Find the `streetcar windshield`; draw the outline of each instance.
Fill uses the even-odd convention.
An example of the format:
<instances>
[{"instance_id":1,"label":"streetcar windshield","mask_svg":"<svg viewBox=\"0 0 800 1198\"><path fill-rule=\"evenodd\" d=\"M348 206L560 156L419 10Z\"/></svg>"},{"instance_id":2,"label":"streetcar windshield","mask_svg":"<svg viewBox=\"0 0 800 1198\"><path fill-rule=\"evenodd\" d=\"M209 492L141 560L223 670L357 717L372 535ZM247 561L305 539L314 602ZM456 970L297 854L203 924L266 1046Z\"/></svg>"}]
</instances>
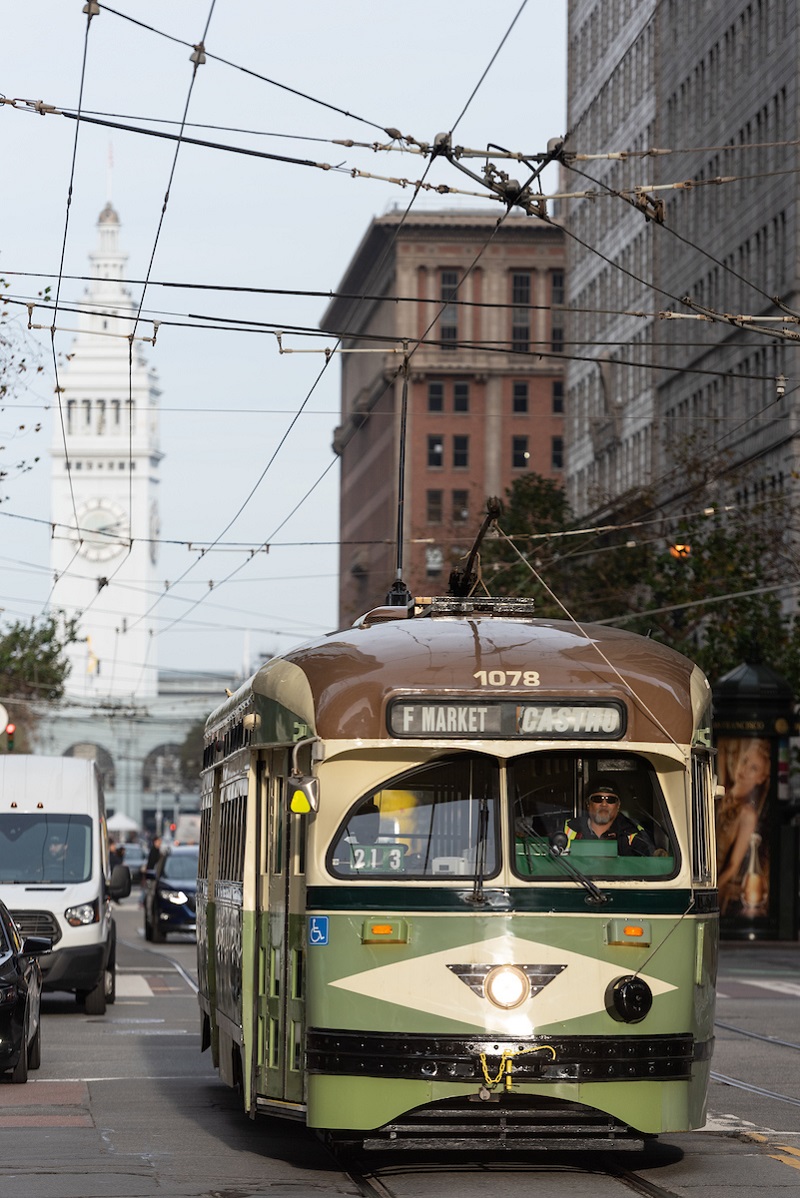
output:
<instances>
[{"instance_id":1,"label":"streetcar windshield","mask_svg":"<svg viewBox=\"0 0 800 1198\"><path fill-rule=\"evenodd\" d=\"M586 876L638 878L674 875L679 856L666 804L654 769L645 759L633 754L539 752L515 758L507 767L511 827L514 833L514 869L522 877L551 878L564 876L565 863L558 858L563 855Z\"/></svg>"},{"instance_id":2,"label":"streetcar windshield","mask_svg":"<svg viewBox=\"0 0 800 1198\"><path fill-rule=\"evenodd\" d=\"M488 878L499 872L497 824L499 787L497 766L492 760L477 754L463 754L437 761L398 776L362 797L352 808L338 830L329 854L328 864L333 876L348 877L407 879L432 878L443 880L448 876Z\"/></svg>"},{"instance_id":3,"label":"streetcar windshield","mask_svg":"<svg viewBox=\"0 0 800 1198\"><path fill-rule=\"evenodd\" d=\"M91 876L92 864L91 838L92 822L89 816L56 816L52 815L7 813L0 815L0 883L62 883L88 880Z\"/></svg>"}]
</instances>

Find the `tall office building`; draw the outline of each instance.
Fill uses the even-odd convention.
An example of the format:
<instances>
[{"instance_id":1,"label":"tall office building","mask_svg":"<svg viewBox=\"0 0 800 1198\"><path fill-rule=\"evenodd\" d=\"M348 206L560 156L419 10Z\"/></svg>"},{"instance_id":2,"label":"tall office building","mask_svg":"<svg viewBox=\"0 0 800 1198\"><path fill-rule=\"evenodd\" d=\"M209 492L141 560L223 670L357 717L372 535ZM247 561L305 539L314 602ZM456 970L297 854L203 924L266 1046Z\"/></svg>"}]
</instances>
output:
<instances>
[{"instance_id":1,"label":"tall office building","mask_svg":"<svg viewBox=\"0 0 800 1198\"><path fill-rule=\"evenodd\" d=\"M798 176L796 172L798 8L781 0L741 0L724 4L685 0L570 0L567 154L618 154L607 158L571 160L562 177L569 190L594 189L596 198L566 201L568 305L574 309L567 326L572 358L567 367L567 491L577 514L590 514L653 486L661 500L679 503L693 479L689 461L699 450L723 481L735 467L739 503L785 487L798 464L797 428L791 381L782 397L776 380L796 374L797 351L776 323L755 331L730 322L674 319L673 313L781 316L776 296L792 311L798 311ZM657 185L664 190L635 194L636 185ZM606 196L606 190L628 191L628 199ZM688 179L697 185L670 189Z\"/></svg>"},{"instance_id":2,"label":"tall office building","mask_svg":"<svg viewBox=\"0 0 800 1198\"><path fill-rule=\"evenodd\" d=\"M387 215L372 221L323 317L322 327L342 338L341 420L333 444L341 458L340 561L340 619L343 624L384 599L398 571L398 500L405 391L405 474L402 534L402 578L414 595L445 594L451 569L460 566L475 540L489 495L503 498L514 480L529 472L560 479L563 465L563 330L558 312L564 298L563 242L561 228L512 214L498 227L496 214L448 212ZM402 371L405 352L409 354L407 375Z\"/></svg>"}]
</instances>

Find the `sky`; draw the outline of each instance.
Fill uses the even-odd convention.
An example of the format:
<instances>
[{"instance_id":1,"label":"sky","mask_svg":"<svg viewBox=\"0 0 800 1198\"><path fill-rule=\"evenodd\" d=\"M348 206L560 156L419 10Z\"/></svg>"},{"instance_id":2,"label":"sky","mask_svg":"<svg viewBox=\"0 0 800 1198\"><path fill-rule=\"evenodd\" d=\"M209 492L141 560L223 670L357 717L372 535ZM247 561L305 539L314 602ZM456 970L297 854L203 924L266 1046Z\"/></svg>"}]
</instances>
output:
<instances>
[{"instance_id":1,"label":"sky","mask_svg":"<svg viewBox=\"0 0 800 1198\"><path fill-rule=\"evenodd\" d=\"M67 119L0 105L0 274L12 299L36 298L47 285L56 292L63 246L63 275L86 275L99 213L110 198L119 215L129 279L149 278L142 313L162 320L156 344L145 352L161 383L161 520L157 652L162 669L248 672L262 655L274 655L337 627L338 463L331 446L339 412L339 364L317 352L280 355L273 333L171 325L235 320L317 328L326 299L156 286L164 282L328 292L335 290L372 219L412 201L412 187L202 147L168 141L85 123ZM292 5L239 0L120 0L87 22L83 0L30 0L4 7L0 60L0 95L77 111L83 78L82 113L174 134L186 111L186 136L413 181L421 178L426 162L419 156L330 144L336 139L385 143L387 126L423 142L448 129L460 145L483 149L489 143L535 155L566 130L566 0L406 0L395 6L368 0L304 0ZM7 333L23 341L30 368L0 412L0 557L0 626L38 616L59 597L50 575L50 459L54 396L50 334L26 330L27 311L11 305ZM503 213L499 204L470 196L419 195L413 210L465 208ZM445 161L437 161L427 181L480 190ZM199 560L186 544L214 540L244 503L242 512L217 549ZM318 350L334 341L294 335L283 342L294 350ZM59 294L64 305L78 300L85 284L62 277ZM203 40L208 55L193 80L192 47ZM73 335L59 330L55 349L68 354ZM269 542L268 554L229 547L230 541L254 548ZM51 317L40 310L32 323L51 324ZM137 304L143 288L130 285Z\"/></svg>"}]
</instances>

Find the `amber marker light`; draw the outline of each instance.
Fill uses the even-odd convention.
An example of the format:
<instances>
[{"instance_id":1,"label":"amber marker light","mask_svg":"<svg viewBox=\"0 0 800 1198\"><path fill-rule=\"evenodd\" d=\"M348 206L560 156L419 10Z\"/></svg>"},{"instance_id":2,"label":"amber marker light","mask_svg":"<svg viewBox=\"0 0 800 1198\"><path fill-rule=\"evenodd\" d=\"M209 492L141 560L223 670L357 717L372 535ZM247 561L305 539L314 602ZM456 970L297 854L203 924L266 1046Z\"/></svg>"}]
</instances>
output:
<instances>
[{"instance_id":1,"label":"amber marker light","mask_svg":"<svg viewBox=\"0 0 800 1198\"><path fill-rule=\"evenodd\" d=\"M642 937L644 933L643 927L636 925L629 925L624 927L623 931L626 936L635 937Z\"/></svg>"},{"instance_id":2,"label":"amber marker light","mask_svg":"<svg viewBox=\"0 0 800 1198\"><path fill-rule=\"evenodd\" d=\"M370 930L373 935L390 935L393 931L393 926L390 924L376 924L371 926Z\"/></svg>"}]
</instances>

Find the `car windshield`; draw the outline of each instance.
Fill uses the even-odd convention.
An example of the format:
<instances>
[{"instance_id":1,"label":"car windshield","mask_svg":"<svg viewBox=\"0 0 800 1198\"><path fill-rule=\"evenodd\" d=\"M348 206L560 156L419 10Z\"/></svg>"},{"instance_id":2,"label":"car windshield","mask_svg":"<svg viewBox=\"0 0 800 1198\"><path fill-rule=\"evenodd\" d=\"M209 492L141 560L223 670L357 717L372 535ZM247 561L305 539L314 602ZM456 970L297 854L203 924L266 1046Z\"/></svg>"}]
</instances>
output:
<instances>
[{"instance_id":1,"label":"car windshield","mask_svg":"<svg viewBox=\"0 0 800 1198\"><path fill-rule=\"evenodd\" d=\"M368 792L353 806L337 832L329 854L329 868L335 876L372 879L388 876L396 880L429 877L443 880L448 874L471 878L493 876L499 868L497 843L498 775L496 763L485 757L467 753L434 762L401 775Z\"/></svg>"},{"instance_id":2,"label":"car windshield","mask_svg":"<svg viewBox=\"0 0 800 1198\"><path fill-rule=\"evenodd\" d=\"M542 752L518 757L509 762L507 771L510 823L514 833L514 870L524 878L563 878L566 867L559 854L586 875L597 877L664 877L674 874L679 854L657 774L650 763L634 754L609 755L604 753Z\"/></svg>"},{"instance_id":3,"label":"car windshield","mask_svg":"<svg viewBox=\"0 0 800 1198\"><path fill-rule=\"evenodd\" d=\"M171 882L183 882L197 880L198 854L171 854L166 857L161 877Z\"/></svg>"},{"instance_id":4,"label":"car windshield","mask_svg":"<svg viewBox=\"0 0 800 1198\"><path fill-rule=\"evenodd\" d=\"M0 817L0 883L60 883L90 880L92 871L92 822L88 816L3 813Z\"/></svg>"}]
</instances>

